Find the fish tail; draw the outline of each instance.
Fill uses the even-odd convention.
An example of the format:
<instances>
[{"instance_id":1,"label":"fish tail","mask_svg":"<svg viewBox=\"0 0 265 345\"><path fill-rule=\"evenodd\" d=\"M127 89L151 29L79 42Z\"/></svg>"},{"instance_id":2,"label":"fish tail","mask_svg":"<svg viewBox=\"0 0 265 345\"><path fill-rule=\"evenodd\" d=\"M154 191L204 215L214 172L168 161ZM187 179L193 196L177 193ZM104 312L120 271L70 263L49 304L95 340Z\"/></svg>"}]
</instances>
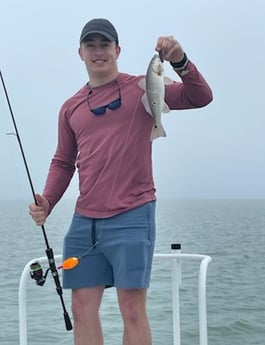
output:
<instances>
[{"instance_id":1,"label":"fish tail","mask_svg":"<svg viewBox=\"0 0 265 345\"><path fill-rule=\"evenodd\" d=\"M166 137L166 133L162 125L160 126L153 126L151 134L150 141L152 141L157 138L162 137Z\"/></svg>"}]
</instances>

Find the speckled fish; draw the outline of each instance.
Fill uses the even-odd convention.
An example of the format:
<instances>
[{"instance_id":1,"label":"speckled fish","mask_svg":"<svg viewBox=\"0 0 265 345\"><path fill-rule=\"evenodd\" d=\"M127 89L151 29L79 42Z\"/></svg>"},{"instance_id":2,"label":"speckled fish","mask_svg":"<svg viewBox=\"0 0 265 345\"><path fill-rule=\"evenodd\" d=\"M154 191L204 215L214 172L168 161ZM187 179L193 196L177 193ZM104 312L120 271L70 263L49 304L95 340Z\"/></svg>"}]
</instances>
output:
<instances>
[{"instance_id":1,"label":"speckled fish","mask_svg":"<svg viewBox=\"0 0 265 345\"><path fill-rule=\"evenodd\" d=\"M142 98L142 102L144 105L147 112L151 114L154 119L154 126L152 129L151 136L150 140L160 137L165 137L166 133L163 127L161 120L161 114L162 112L166 113L170 111L169 106L164 102L165 94L165 83L172 83L172 81L164 77L164 73L163 66L161 59L156 53L151 60L148 67L145 80L145 85L143 85L142 79L140 82L140 86L144 88L146 91Z\"/></svg>"}]
</instances>

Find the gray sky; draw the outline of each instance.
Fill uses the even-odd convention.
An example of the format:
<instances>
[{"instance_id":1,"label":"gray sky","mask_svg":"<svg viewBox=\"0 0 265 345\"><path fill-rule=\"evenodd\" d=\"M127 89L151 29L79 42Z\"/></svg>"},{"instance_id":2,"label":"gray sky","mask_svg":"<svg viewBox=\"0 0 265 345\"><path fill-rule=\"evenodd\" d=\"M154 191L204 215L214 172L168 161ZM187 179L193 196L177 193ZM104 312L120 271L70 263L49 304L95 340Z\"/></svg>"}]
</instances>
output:
<instances>
[{"instance_id":1,"label":"gray sky","mask_svg":"<svg viewBox=\"0 0 265 345\"><path fill-rule=\"evenodd\" d=\"M194 62L208 81L214 92L214 101L207 107L199 110L175 111L164 115L163 122L168 136L154 141L154 171L158 197L231 198L265 198L265 137L264 133L265 125L264 107L265 53L265 2L261 0L188 0L179 2L175 0L158 1L150 0L136 0L129 2L123 0L94 2L81 0L70 1L64 0L26 1L10 0L0 2L0 67L4 76L36 191L42 191L50 160L56 147L57 121L58 112L63 101L79 89L87 80L86 71L77 54L80 31L85 23L93 17L105 17L111 20L118 29L122 51L119 62L120 71L135 74L144 74L154 51L157 38L163 35L172 35L179 40L190 59ZM1 163L0 198L31 197L29 187L16 138L5 134L14 130L1 86L0 93L0 159ZM77 187L75 178L66 196L75 196ZM178 79L167 64L164 69L169 77Z\"/></svg>"}]
</instances>

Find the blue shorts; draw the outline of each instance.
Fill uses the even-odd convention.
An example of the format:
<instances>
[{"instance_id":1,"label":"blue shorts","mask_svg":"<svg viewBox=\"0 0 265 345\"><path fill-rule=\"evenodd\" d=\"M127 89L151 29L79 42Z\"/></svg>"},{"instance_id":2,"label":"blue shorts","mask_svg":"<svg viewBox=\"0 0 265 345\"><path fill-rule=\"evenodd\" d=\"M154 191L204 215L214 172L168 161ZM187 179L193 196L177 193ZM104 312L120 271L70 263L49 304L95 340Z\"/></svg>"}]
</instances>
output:
<instances>
[{"instance_id":1,"label":"blue shorts","mask_svg":"<svg viewBox=\"0 0 265 345\"><path fill-rule=\"evenodd\" d=\"M153 201L136 208L109 218L103 219L95 219L75 214L68 232L65 237L63 255L64 259L73 256L80 257L80 262L75 268L63 271L63 288L67 289L71 289L100 286L114 286L117 288L129 289L136 288L145 288L149 287L155 240L155 202Z\"/></svg>"}]
</instances>

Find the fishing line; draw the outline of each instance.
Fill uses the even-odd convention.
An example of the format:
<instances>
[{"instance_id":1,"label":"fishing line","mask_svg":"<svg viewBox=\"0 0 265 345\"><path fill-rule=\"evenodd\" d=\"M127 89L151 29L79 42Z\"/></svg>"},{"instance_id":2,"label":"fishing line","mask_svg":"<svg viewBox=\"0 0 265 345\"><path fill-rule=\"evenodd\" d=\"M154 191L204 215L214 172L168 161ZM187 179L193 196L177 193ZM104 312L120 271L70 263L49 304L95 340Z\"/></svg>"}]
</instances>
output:
<instances>
[{"instance_id":1,"label":"fishing line","mask_svg":"<svg viewBox=\"0 0 265 345\"><path fill-rule=\"evenodd\" d=\"M49 244L44 225L41 225L41 227L46 247L46 253L48 260L49 265L49 269L51 272L56 286L56 290L60 298L61 303L63 310L63 314L65 322L66 330L71 330L72 326L70 318L68 313L66 309L63 297L63 291L61 286L59 277L55 262L53 251ZM25 155L22 143L17 126L14 115L11 105L6 87L2 73L0 68L0 76L5 95L9 110L12 120L15 131L14 135L16 136L19 145L20 153L21 153L28 180L34 201L37 206L38 204L33 184L29 169Z\"/></svg>"}]
</instances>

